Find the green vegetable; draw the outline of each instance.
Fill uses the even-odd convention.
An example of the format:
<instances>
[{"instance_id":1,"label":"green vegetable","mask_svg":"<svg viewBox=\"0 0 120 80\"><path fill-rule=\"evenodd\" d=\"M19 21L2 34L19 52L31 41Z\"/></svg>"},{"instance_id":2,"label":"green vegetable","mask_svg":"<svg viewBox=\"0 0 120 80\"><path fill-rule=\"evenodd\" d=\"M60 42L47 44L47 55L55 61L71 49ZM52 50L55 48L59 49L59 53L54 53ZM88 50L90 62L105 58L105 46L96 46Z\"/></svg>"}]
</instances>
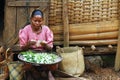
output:
<instances>
[{"instance_id":1,"label":"green vegetable","mask_svg":"<svg viewBox=\"0 0 120 80\"><path fill-rule=\"evenodd\" d=\"M46 52L42 53L35 53L31 51L27 51L25 52L21 52L22 55L24 59L24 61L35 63L48 64L54 63L58 57L58 56L52 53L44 53Z\"/></svg>"}]
</instances>

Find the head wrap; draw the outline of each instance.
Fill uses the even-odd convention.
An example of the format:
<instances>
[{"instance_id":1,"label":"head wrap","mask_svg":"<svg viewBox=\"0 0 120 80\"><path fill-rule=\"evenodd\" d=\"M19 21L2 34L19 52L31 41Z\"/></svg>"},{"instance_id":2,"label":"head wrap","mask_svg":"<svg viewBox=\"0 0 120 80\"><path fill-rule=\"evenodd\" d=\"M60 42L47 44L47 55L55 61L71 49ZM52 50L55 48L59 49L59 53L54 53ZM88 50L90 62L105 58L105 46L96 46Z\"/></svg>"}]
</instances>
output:
<instances>
[{"instance_id":1,"label":"head wrap","mask_svg":"<svg viewBox=\"0 0 120 80\"><path fill-rule=\"evenodd\" d=\"M41 15L39 16L43 17L43 12L40 10L34 10L31 15L31 18L35 16L36 15Z\"/></svg>"},{"instance_id":2,"label":"head wrap","mask_svg":"<svg viewBox=\"0 0 120 80\"><path fill-rule=\"evenodd\" d=\"M34 15L40 15L42 18L43 16L42 12L38 11L35 11Z\"/></svg>"}]
</instances>

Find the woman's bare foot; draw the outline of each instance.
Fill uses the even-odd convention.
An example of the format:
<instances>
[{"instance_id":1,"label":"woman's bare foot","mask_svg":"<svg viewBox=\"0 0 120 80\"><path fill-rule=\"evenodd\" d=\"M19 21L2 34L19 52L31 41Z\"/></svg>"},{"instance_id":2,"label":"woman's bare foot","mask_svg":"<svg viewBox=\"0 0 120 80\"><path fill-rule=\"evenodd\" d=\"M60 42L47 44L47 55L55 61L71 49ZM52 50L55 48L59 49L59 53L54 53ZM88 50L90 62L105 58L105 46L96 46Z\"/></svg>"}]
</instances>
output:
<instances>
[{"instance_id":1,"label":"woman's bare foot","mask_svg":"<svg viewBox=\"0 0 120 80\"><path fill-rule=\"evenodd\" d=\"M54 76L52 74L50 70L48 73L48 79L51 80L55 80Z\"/></svg>"}]
</instances>

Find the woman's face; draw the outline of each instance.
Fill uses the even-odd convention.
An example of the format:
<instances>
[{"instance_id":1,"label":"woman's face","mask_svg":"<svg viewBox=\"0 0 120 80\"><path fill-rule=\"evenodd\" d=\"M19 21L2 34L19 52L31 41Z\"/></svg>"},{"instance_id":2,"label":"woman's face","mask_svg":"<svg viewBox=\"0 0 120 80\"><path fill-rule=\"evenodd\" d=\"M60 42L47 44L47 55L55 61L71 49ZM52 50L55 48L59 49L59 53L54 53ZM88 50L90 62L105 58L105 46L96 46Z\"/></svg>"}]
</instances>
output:
<instances>
[{"instance_id":1,"label":"woman's face","mask_svg":"<svg viewBox=\"0 0 120 80\"><path fill-rule=\"evenodd\" d=\"M31 23L32 25L35 30L39 29L43 23L43 18L39 15L35 15L35 16L31 18Z\"/></svg>"}]
</instances>

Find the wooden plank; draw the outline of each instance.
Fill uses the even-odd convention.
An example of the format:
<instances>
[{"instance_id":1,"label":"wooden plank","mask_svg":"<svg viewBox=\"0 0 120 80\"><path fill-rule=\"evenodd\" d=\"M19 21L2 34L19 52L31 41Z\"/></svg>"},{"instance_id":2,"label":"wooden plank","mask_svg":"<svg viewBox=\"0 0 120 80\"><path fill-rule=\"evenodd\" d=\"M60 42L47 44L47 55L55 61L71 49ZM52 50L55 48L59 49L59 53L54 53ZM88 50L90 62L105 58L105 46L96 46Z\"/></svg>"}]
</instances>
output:
<instances>
[{"instance_id":1,"label":"wooden plank","mask_svg":"<svg viewBox=\"0 0 120 80\"><path fill-rule=\"evenodd\" d=\"M118 33L118 31L114 31L112 32L106 32L100 33L86 34L79 35L75 34L77 35L71 35L70 33L69 39L70 41L83 40L99 40L112 39L117 39ZM54 40L57 41L62 41L63 39L63 35L55 34L54 35Z\"/></svg>"},{"instance_id":2,"label":"wooden plank","mask_svg":"<svg viewBox=\"0 0 120 80\"><path fill-rule=\"evenodd\" d=\"M99 46L98 48L97 46L95 50L90 49L92 48L91 47L87 47L83 48L84 54L85 55L115 55L117 48L116 46L113 46L113 48L108 48L108 46Z\"/></svg>"},{"instance_id":3,"label":"wooden plank","mask_svg":"<svg viewBox=\"0 0 120 80\"><path fill-rule=\"evenodd\" d=\"M84 54L85 56L90 55L115 55L117 48L117 46L113 46L113 48L108 48L108 46L102 46L96 47L96 50L92 50L91 47L84 47L83 45L84 49L83 47ZM14 53L22 51L19 45L15 45L11 47L11 48ZM56 74L59 74L64 77L71 77L73 76L66 74L68 73L64 73L59 71L55 71Z\"/></svg>"},{"instance_id":4,"label":"wooden plank","mask_svg":"<svg viewBox=\"0 0 120 80\"><path fill-rule=\"evenodd\" d=\"M115 58L115 71L119 71L120 70L120 25L119 25L119 32L118 32L117 53L116 53L116 58ZM120 24L120 23L119 23Z\"/></svg>"},{"instance_id":5,"label":"wooden plank","mask_svg":"<svg viewBox=\"0 0 120 80\"><path fill-rule=\"evenodd\" d=\"M83 77L73 78L65 78L59 77L55 77L55 80L91 80L91 79Z\"/></svg>"},{"instance_id":6,"label":"wooden plank","mask_svg":"<svg viewBox=\"0 0 120 80\"><path fill-rule=\"evenodd\" d=\"M44 14L44 24L48 26L49 14L49 4L48 6L43 8L42 10Z\"/></svg>"},{"instance_id":7,"label":"wooden plank","mask_svg":"<svg viewBox=\"0 0 120 80\"><path fill-rule=\"evenodd\" d=\"M102 22L104 21L99 22L95 23L97 22L82 23L78 24L69 24L69 34L72 35L78 35L85 34L100 33L105 32L118 31L119 29L119 20L113 20L115 21L112 20L110 21L106 21ZM57 25L55 26L50 26L51 30L53 30L54 34L63 34L63 25Z\"/></svg>"},{"instance_id":8,"label":"wooden plank","mask_svg":"<svg viewBox=\"0 0 120 80\"><path fill-rule=\"evenodd\" d=\"M73 77L75 77L73 75L69 74L66 72L59 70L55 70L54 73L62 77L70 77L68 78Z\"/></svg>"},{"instance_id":9,"label":"wooden plank","mask_svg":"<svg viewBox=\"0 0 120 80\"><path fill-rule=\"evenodd\" d=\"M36 6L36 7L39 6L48 6L48 2L46 1L47 2L37 1L11 1L13 2L8 2L8 6L16 7L14 6L20 7L27 6L31 7ZM28 4L30 5L27 5Z\"/></svg>"},{"instance_id":10,"label":"wooden plank","mask_svg":"<svg viewBox=\"0 0 120 80\"><path fill-rule=\"evenodd\" d=\"M64 45L65 47L69 46L69 27L68 14L67 6L68 0L62 0L63 4L63 14L62 15L64 28Z\"/></svg>"},{"instance_id":11,"label":"wooden plank","mask_svg":"<svg viewBox=\"0 0 120 80\"><path fill-rule=\"evenodd\" d=\"M9 41L13 38L15 37L13 35L15 34L16 22L16 7L8 7L6 4L5 6L5 12L4 25L5 26L4 29L3 35L3 39L5 43L9 43L7 42ZM14 0L6 0L6 3L10 1L16 1Z\"/></svg>"},{"instance_id":12,"label":"wooden plank","mask_svg":"<svg viewBox=\"0 0 120 80\"><path fill-rule=\"evenodd\" d=\"M28 11L29 8L25 7L16 7L16 23L15 34L13 34L17 36L13 36L15 37L10 41L9 42L10 47L11 46L15 44L16 42L17 44L19 40L18 37L19 30L23 28L27 23L28 22L30 21L26 21L29 19L29 11L28 13L29 9ZM28 18L28 19L27 20L27 18Z\"/></svg>"},{"instance_id":13,"label":"wooden plank","mask_svg":"<svg viewBox=\"0 0 120 80\"><path fill-rule=\"evenodd\" d=\"M27 7L17 7L17 14L16 18L17 16L17 21L16 30L18 33L18 30L25 26L26 23L29 22L28 18L29 20L29 15L30 15L28 11L29 11ZM27 20L28 20L28 21L27 22Z\"/></svg>"},{"instance_id":14,"label":"wooden plank","mask_svg":"<svg viewBox=\"0 0 120 80\"><path fill-rule=\"evenodd\" d=\"M12 39L7 42L7 47L11 47L16 43L18 42L18 35L16 35L12 38L10 38Z\"/></svg>"},{"instance_id":15,"label":"wooden plank","mask_svg":"<svg viewBox=\"0 0 120 80\"><path fill-rule=\"evenodd\" d=\"M81 45L88 46L95 45L100 46L112 44L112 45L116 45L117 43L117 39L106 39L104 40L82 40L78 41L80 40L73 41L69 41L69 44L72 45ZM63 45L64 44L63 41L54 41L54 45Z\"/></svg>"}]
</instances>

